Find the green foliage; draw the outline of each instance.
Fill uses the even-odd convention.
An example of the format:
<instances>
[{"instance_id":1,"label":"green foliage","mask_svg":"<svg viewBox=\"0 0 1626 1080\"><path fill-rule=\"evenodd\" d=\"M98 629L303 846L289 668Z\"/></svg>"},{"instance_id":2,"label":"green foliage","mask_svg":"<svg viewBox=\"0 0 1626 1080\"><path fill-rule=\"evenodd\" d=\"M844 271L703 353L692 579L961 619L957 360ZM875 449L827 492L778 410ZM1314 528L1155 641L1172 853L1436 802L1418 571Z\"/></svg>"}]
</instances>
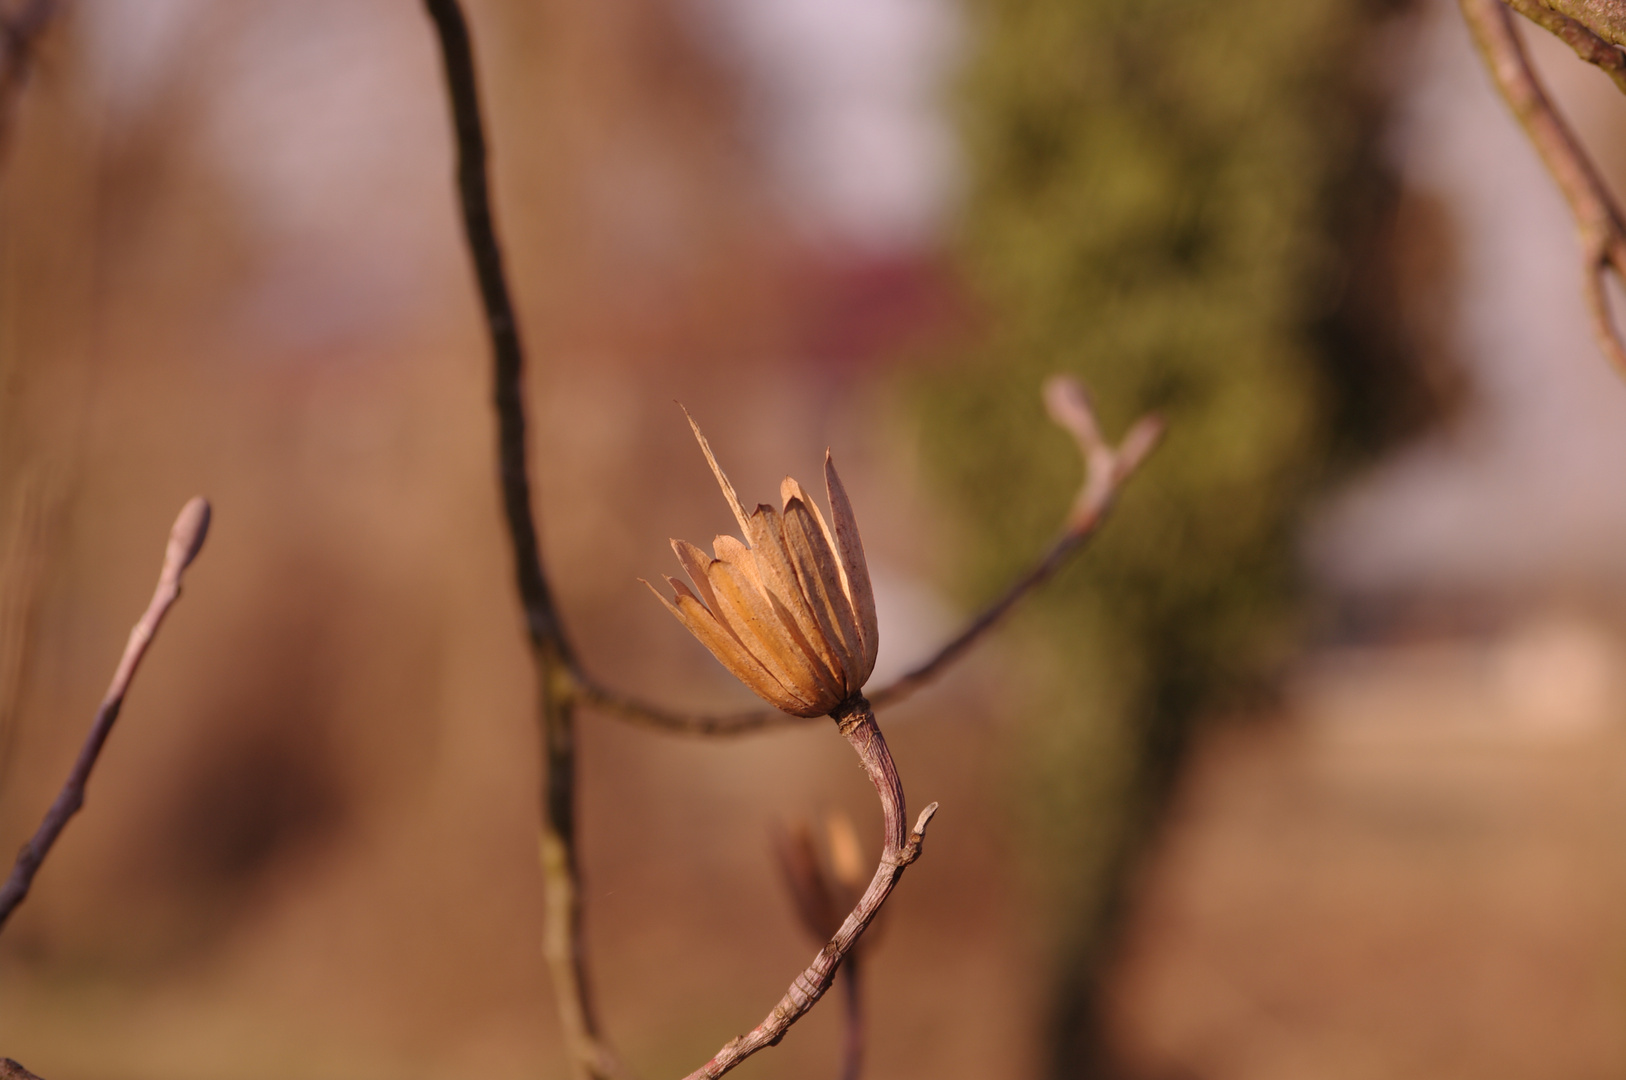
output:
<instances>
[{"instance_id":1,"label":"green foliage","mask_svg":"<svg viewBox=\"0 0 1626 1080\"><path fill-rule=\"evenodd\" d=\"M1038 386L1049 372L1073 371L1094 390L1109 438L1147 409L1166 415L1169 435L1092 548L1038 603L1058 682L1034 694L1034 753L1050 821L1072 821L1043 836L1063 868L1077 946L1095 951L1107 872L1166 795L1195 719L1232 707L1291 647L1301 594L1293 543L1307 504L1370 438L1354 428L1377 423L1405 386L1351 409L1349 365L1369 364L1384 336L1350 328L1351 234L1381 217L1387 192L1374 149L1377 111L1361 90L1357 61L1381 11L1352 0L972 0L975 52L962 95L972 180L959 248L988 332L955 369L922 387L928 459L940 465L946 491L962 500L975 540L967 602L989 595L1046 544L1080 475L1067 439L1043 419ZM1130 811L1115 823L1082 819L1110 804Z\"/></svg>"}]
</instances>

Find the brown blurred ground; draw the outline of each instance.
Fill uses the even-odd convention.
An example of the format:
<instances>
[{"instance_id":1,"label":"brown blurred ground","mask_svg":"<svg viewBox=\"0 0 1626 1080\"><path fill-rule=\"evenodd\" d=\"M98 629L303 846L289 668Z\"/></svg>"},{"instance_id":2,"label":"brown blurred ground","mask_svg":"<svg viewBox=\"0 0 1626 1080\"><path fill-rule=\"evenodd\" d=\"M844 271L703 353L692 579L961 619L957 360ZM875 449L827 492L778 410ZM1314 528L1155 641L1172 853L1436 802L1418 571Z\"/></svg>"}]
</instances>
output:
<instances>
[{"instance_id":1,"label":"brown blurred ground","mask_svg":"<svg viewBox=\"0 0 1626 1080\"><path fill-rule=\"evenodd\" d=\"M1550 614L1498 635L1335 654L1317 661L1302 675L1287 714L1239 726L1209 743L1181 801L1164 849L1147 877L1114 1002L1121 1039L1140 1076L1214 1078L1609 1077L1626 1071L1626 909L1619 903L1626 877L1626 730L1621 727L1623 643L1605 624Z\"/></svg>"}]
</instances>

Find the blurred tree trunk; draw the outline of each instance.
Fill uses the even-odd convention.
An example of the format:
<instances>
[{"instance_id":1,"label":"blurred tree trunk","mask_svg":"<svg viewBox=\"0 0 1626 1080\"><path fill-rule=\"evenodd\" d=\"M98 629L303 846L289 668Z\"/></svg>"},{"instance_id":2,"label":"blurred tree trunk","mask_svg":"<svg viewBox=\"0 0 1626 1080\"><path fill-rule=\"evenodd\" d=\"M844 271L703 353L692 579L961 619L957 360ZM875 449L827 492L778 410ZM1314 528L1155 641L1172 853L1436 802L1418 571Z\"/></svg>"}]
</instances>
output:
<instances>
[{"instance_id":1,"label":"blurred tree trunk","mask_svg":"<svg viewBox=\"0 0 1626 1080\"><path fill-rule=\"evenodd\" d=\"M1021 752L1024 783L1042 794L1032 808L1035 874L1054 904L1055 972L1049 1073L1060 1078L1114 1073L1103 1004L1119 931L1131 909L1135 871L1158 837L1203 720L1258 706L1301 635L1306 591L1295 561L1295 533L1310 503L1350 468L1437 422L1456 397L1452 372L1419 361L1440 316L1436 283L1406 280L1419 244L1438 248L1442 232L1418 227L1417 201L1398 189L1378 150L1386 92L1365 79L1360 58L1395 5L1351 0L1318 0L1292 5L1173 0L1128 5L1107 0L979 0L972 6L977 48L961 98L972 175L960 253L991 330L922 392L928 455L965 508L976 543L969 595L985 595L1054 525L1073 481L1060 441L1039 420L1035 388L1049 371L1073 371L1096 390L1109 432L1147 408L1167 415L1169 437L1096 545L1020 626L1041 642L1043 680L1023 680L1031 739ZM1420 265L1444 265L1432 249Z\"/></svg>"}]
</instances>

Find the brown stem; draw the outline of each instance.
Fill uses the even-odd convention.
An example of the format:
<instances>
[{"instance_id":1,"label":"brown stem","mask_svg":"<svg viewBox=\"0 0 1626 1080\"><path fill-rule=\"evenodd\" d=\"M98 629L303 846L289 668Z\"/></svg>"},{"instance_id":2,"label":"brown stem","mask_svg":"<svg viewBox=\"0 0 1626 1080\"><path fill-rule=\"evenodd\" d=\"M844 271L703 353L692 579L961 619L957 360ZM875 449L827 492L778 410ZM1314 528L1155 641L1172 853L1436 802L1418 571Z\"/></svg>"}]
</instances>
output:
<instances>
[{"instance_id":1,"label":"brown stem","mask_svg":"<svg viewBox=\"0 0 1626 1080\"><path fill-rule=\"evenodd\" d=\"M685 1080L715 1080L764 1047L777 1044L787 1030L819 1000L834 980L837 970L880 909L906 868L919 857L925 831L937 809L935 801L922 811L912 832L906 831L906 807L900 778L869 703L860 696L833 714L849 743L854 747L880 798L884 822L883 849L877 870L864 894L834 935L804 971L791 982L789 989L763 1022L744 1035L729 1041L715 1056Z\"/></svg>"},{"instance_id":2,"label":"brown stem","mask_svg":"<svg viewBox=\"0 0 1626 1080\"><path fill-rule=\"evenodd\" d=\"M1148 416L1136 422L1116 448L1102 439L1082 387L1071 380L1053 379L1045 389L1052 416L1075 437L1086 463L1086 476L1060 535L1038 560L929 658L889 684L867 694L876 706L896 704L933 680L967 652L1025 596L1051 578L1098 531L1122 488L1159 442L1164 427L1160 419ZM581 700L619 718L663 730L701 736L731 736L805 723L808 719L765 708L728 714L694 713L664 708L611 690L578 669L576 673Z\"/></svg>"},{"instance_id":3,"label":"brown stem","mask_svg":"<svg viewBox=\"0 0 1626 1080\"><path fill-rule=\"evenodd\" d=\"M540 844L544 883L544 951L556 993L558 1010L576 1077L607 1078L619 1073L612 1056L600 1039L587 976L576 846L574 738L575 662L543 567L528 475L528 443L524 396L524 352L493 222L486 165L487 153L472 46L467 24L458 0L424 0L438 34L456 140L458 193L466 241L474 266L493 357L499 479L515 575L538 685L538 717L543 747L545 788Z\"/></svg>"},{"instance_id":4,"label":"brown stem","mask_svg":"<svg viewBox=\"0 0 1626 1080\"><path fill-rule=\"evenodd\" d=\"M844 1028L841 1077L844 1080L858 1080L862 1071L865 1037L865 1021L863 1008L861 974L862 962L859 953L855 952L844 963L840 976L846 991L846 1007Z\"/></svg>"},{"instance_id":5,"label":"brown stem","mask_svg":"<svg viewBox=\"0 0 1626 1080\"><path fill-rule=\"evenodd\" d=\"M1610 319L1602 279L1610 267L1618 275L1626 274L1626 225L1598 171L1542 87L1530 63L1508 8L1499 0L1460 0L1461 10L1492 77L1569 204L1578 231L1585 262L1584 291L1597 344L1621 373L1626 374L1626 346Z\"/></svg>"},{"instance_id":6,"label":"brown stem","mask_svg":"<svg viewBox=\"0 0 1626 1080\"><path fill-rule=\"evenodd\" d=\"M1559 12L1535 0L1505 0L1509 7L1541 26L1567 44L1582 59L1600 68L1626 93L1626 52L1597 34L1582 22Z\"/></svg>"},{"instance_id":7,"label":"brown stem","mask_svg":"<svg viewBox=\"0 0 1626 1080\"><path fill-rule=\"evenodd\" d=\"M69 820L83 806L87 781L117 718L133 677L166 614L180 594L181 575L200 550L210 521L210 505L202 498L193 498L183 508L173 525L155 592L147 608L131 632L119 664L70 773L32 838L22 847L11 872L0 890L0 928L28 893L34 877Z\"/></svg>"}]
</instances>

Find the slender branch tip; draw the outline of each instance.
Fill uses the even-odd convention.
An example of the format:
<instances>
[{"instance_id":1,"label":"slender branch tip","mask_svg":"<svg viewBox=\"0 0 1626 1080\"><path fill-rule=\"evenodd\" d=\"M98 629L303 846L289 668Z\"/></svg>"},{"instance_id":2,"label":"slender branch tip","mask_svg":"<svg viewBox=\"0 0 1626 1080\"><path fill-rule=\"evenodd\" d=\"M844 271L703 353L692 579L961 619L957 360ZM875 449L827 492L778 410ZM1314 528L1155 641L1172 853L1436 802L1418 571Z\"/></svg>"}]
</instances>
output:
<instances>
[{"instance_id":1,"label":"slender branch tip","mask_svg":"<svg viewBox=\"0 0 1626 1080\"><path fill-rule=\"evenodd\" d=\"M201 549L206 538L212 517L211 504L203 496L195 496L185 504L173 524L166 552L164 567L166 572L177 575L194 561Z\"/></svg>"}]
</instances>

